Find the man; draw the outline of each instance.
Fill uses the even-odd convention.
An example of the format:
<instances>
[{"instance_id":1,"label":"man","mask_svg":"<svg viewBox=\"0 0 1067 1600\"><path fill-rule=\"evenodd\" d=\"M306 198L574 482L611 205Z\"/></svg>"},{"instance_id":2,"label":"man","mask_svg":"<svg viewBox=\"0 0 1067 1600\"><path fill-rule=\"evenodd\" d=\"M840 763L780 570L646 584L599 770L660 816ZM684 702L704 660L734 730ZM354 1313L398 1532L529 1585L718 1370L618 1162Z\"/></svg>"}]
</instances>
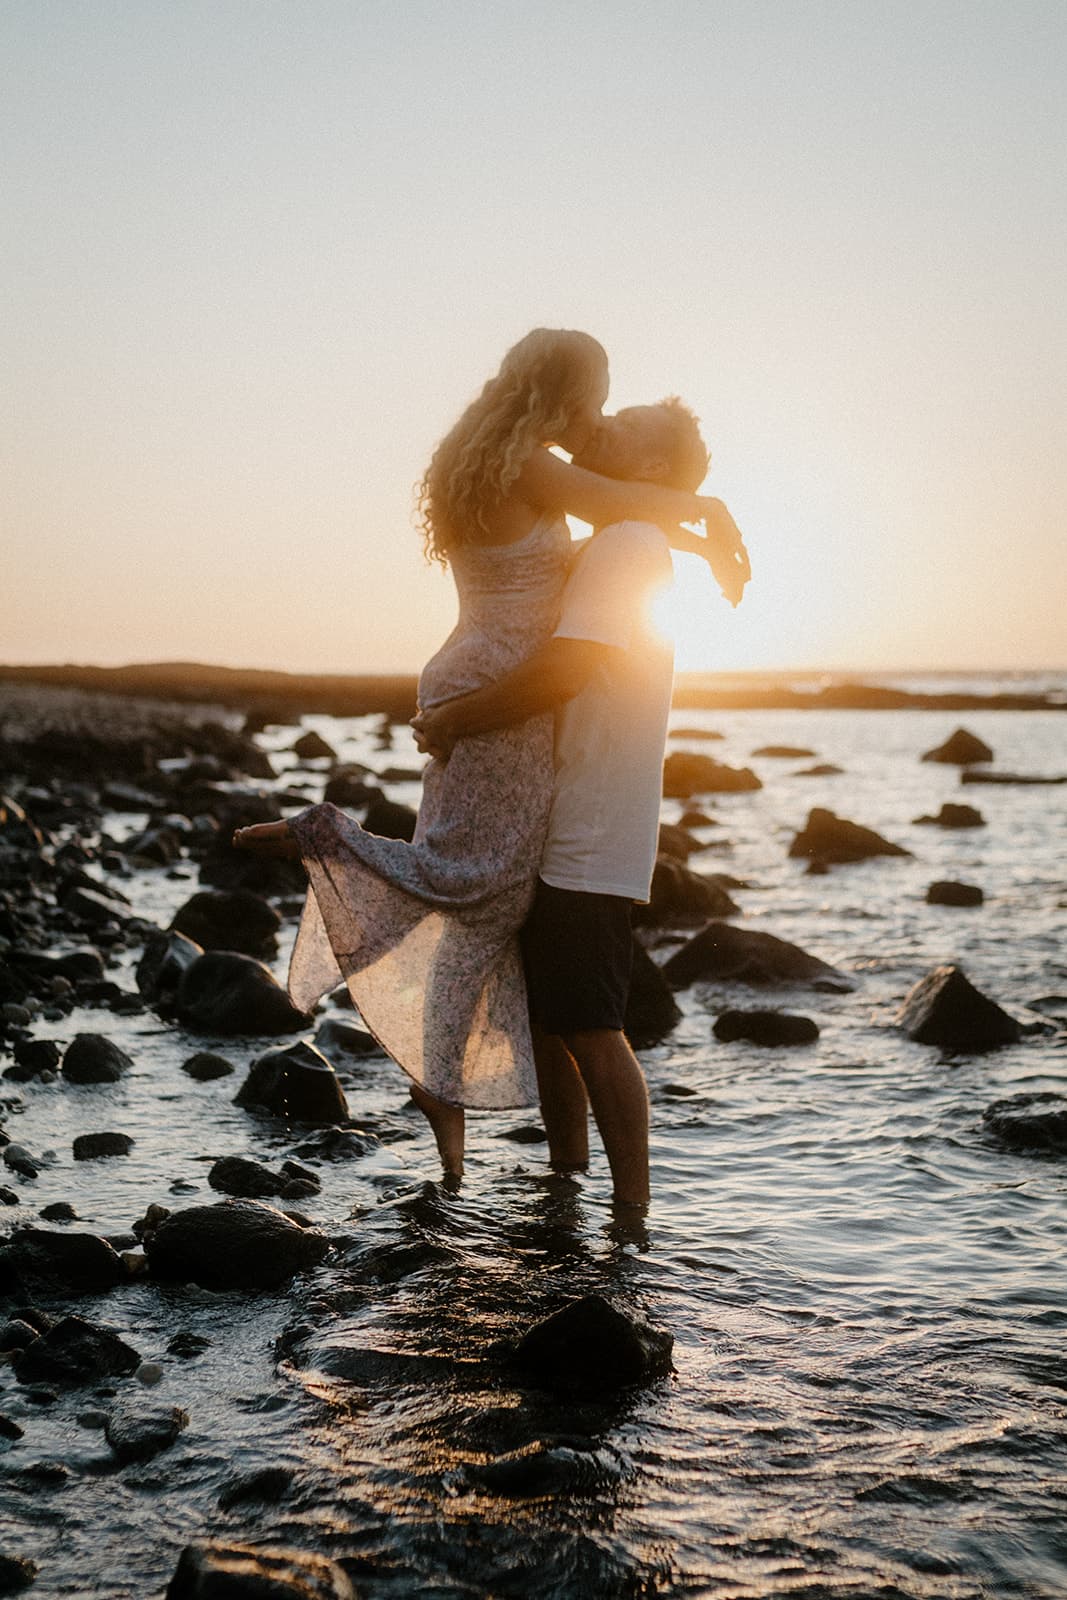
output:
<instances>
[{"instance_id":1,"label":"man","mask_svg":"<svg viewBox=\"0 0 1067 1600\"><path fill-rule=\"evenodd\" d=\"M554 797L536 896L521 935L542 1108L553 1164L583 1166L588 1158L587 1113L590 1105L610 1163L617 1205L648 1204L648 1095L643 1074L623 1032L631 964L630 906L648 898L657 845L663 757L673 678L673 650L651 625L649 601L673 576L666 536L651 524L629 521L603 528L583 547L568 582L556 634L536 655L493 685L425 711L413 721L420 749L445 757L457 740L513 724L550 709L557 710ZM696 491L707 471L708 456L693 415L674 398L657 406L631 407L608 419L574 464L605 475ZM736 605L748 576L747 554L730 514L722 504L720 516L692 546L704 550L727 596Z\"/></svg>"}]
</instances>

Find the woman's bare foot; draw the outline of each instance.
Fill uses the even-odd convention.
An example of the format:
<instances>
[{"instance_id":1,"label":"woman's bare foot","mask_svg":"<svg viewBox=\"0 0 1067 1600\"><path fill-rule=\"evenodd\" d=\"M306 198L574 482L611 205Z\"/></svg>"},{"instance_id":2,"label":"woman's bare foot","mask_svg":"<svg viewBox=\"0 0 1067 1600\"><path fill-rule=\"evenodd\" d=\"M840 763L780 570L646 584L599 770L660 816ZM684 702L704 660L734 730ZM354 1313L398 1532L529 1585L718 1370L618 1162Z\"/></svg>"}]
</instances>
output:
<instances>
[{"instance_id":1,"label":"woman's bare foot","mask_svg":"<svg viewBox=\"0 0 1067 1600\"><path fill-rule=\"evenodd\" d=\"M300 850L297 842L285 821L248 826L235 830L232 836L233 847L258 854L289 859L300 859Z\"/></svg>"},{"instance_id":2,"label":"woman's bare foot","mask_svg":"<svg viewBox=\"0 0 1067 1600\"><path fill-rule=\"evenodd\" d=\"M431 1095L418 1084L412 1083L410 1087L411 1100L425 1115L431 1126L446 1176L462 1177L464 1163L465 1115L461 1107L450 1105Z\"/></svg>"}]
</instances>

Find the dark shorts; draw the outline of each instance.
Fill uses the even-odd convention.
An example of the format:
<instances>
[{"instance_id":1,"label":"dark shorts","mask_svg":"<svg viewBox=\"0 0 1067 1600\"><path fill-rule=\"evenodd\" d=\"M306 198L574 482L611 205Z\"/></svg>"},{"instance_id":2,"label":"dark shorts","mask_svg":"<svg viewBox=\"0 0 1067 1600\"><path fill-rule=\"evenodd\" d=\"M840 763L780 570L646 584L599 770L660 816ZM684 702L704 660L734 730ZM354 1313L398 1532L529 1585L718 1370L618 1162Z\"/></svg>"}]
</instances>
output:
<instances>
[{"instance_id":1,"label":"dark shorts","mask_svg":"<svg viewBox=\"0 0 1067 1600\"><path fill-rule=\"evenodd\" d=\"M557 888L539 880L534 901L520 936L531 1017L545 1032L562 1035L589 1029L623 1030L632 968L631 900L625 897Z\"/></svg>"}]
</instances>

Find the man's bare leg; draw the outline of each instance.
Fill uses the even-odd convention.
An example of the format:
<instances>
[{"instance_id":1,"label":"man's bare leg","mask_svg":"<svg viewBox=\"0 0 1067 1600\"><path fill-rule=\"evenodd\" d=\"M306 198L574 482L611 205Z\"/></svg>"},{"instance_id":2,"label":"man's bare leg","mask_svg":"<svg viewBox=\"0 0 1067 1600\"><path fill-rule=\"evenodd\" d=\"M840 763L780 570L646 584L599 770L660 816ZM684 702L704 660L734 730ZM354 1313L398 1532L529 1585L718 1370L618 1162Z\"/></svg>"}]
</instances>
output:
<instances>
[{"instance_id":1,"label":"man's bare leg","mask_svg":"<svg viewBox=\"0 0 1067 1600\"><path fill-rule=\"evenodd\" d=\"M570 1033L564 1041L577 1064L589 1096L593 1114L606 1151L613 1179L615 1201L621 1205L647 1205L650 1196L648 1150L649 1109L647 1087L639 1064L621 1030L596 1029Z\"/></svg>"},{"instance_id":2,"label":"man's bare leg","mask_svg":"<svg viewBox=\"0 0 1067 1600\"><path fill-rule=\"evenodd\" d=\"M550 1164L559 1168L584 1167L588 1162L588 1098L575 1060L559 1035L546 1034L535 1026L532 1030L542 1116L548 1140Z\"/></svg>"},{"instance_id":3,"label":"man's bare leg","mask_svg":"<svg viewBox=\"0 0 1067 1600\"><path fill-rule=\"evenodd\" d=\"M411 1099L427 1118L433 1131L445 1175L461 1177L464 1169L465 1115L463 1108L445 1103L433 1096L420 1085L412 1082L410 1089Z\"/></svg>"}]
</instances>

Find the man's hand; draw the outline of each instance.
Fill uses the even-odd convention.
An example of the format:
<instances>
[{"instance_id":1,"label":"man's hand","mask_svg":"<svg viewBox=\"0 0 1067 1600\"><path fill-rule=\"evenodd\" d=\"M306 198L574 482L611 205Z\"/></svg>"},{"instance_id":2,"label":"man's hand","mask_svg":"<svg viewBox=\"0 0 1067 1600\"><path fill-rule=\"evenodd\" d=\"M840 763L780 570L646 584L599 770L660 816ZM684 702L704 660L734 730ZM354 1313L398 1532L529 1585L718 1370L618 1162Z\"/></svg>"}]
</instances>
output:
<instances>
[{"instance_id":1,"label":"man's hand","mask_svg":"<svg viewBox=\"0 0 1067 1600\"><path fill-rule=\"evenodd\" d=\"M456 734L451 724L446 704L421 710L410 721L414 731L416 747L421 752L437 759L443 763L447 761L456 741Z\"/></svg>"},{"instance_id":2,"label":"man's hand","mask_svg":"<svg viewBox=\"0 0 1067 1600\"><path fill-rule=\"evenodd\" d=\"M741 533L723 501L707 496L703 500L706 532L706 558L713 574L725 598L736 608L742 598L745 586L751 577L751 568L747 551Z\"/></svg>"}]
</instances>

